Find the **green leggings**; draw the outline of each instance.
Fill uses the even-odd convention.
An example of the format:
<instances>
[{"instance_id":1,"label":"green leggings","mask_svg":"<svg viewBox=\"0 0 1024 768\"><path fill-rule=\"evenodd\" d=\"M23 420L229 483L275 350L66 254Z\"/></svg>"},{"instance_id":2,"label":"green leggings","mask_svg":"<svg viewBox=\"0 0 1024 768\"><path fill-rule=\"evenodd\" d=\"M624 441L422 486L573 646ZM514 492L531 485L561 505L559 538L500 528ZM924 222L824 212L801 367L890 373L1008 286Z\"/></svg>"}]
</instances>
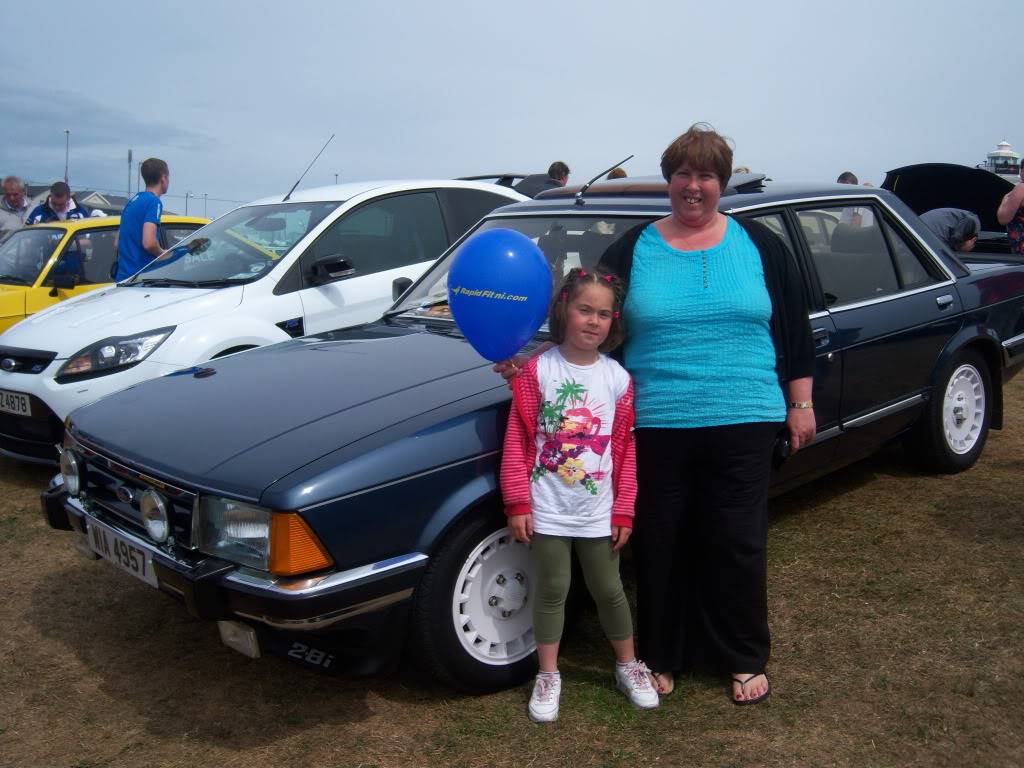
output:
<instances>
[{"instance_id":1,"label":"green leggings","mask_svg":"<svg viewBox=\"0 0 1024 768\"><path fill-rule=\"evenodd\" d=\"M536 569L537 586L533 611L535 640L539 643L555 643L560 641L564 625L564 608L571 581L571 550L575 547L587 587L597 606L600 622L607 637L612 641L628 639L633 635L632 619L619 574L619 554L613 550L610 536L599 538L578 538L534 533L531 548Z\"/></svg>"}]
</instances>

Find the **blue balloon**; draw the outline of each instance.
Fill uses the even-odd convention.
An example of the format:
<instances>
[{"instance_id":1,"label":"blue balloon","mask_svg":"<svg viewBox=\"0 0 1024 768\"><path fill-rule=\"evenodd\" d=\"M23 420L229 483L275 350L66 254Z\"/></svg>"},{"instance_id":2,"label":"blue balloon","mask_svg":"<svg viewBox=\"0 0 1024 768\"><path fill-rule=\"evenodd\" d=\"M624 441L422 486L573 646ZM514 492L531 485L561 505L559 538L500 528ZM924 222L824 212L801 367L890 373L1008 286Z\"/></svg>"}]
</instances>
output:
<instances>
[{"instance_id":1,"label":"blue balloon","mask_svg":"<svg viewBox=\"0 0 1024 768\"><path fill-rule=\"evenodd\" d=\"M467 239L451 265L448 277L449 306L456 323L467 339L481 356L494 362L511 357L529 341L545 321L552 292L552 277L550 267L543 253L534 242L521 233L508 229L498 228L480 232Z\"/></svg>"}]
</instances>

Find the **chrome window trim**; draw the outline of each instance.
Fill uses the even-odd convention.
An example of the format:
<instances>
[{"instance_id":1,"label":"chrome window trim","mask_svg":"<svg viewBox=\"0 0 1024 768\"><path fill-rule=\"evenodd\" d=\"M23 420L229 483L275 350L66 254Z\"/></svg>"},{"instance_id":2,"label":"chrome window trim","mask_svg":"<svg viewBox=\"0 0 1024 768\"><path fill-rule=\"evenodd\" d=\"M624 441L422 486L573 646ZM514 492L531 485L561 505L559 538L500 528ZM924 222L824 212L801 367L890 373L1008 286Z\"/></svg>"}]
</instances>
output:
<instances>
[{"instance_id":1,"label":"chrome window trim","mask_svg":"<svg viewBox=\"0 0 1024 768\"><path fill-rule=\"evenodd\" d=\"M338 496L298 509L300 513L315 509L325 505L352 498L368 493L419 478L454 467L500 454L500 450L495 450L443 465L421 472L345 494Z\"/></svg>"},{"instance_id":2,"label":"chrome window trim","mask_svg":"<svg viewBox=\"0 0 1024 768\"><path fill-rule=\"evenodd\" d=\"M924 401L923 393L915 395L882 408L843 422L842 427L845 429L851 429L856 428L870 424L892 414L908 409Z\"/></svg>"},{"instance_id":3,"label":"chrome window trim","mask_svg":"<svg viewBox=\"0 0 1024 768\"><path fill-rule=\"evenodd\" d=\"M875 299L870 299L852 303L830 307L828 311L832 313L842 312L879 304L887 302L895 299L902 298L949 286L955 285L955 280L950 279L946 281L932 284L918 288L886 295Z\"/></svg>"},{"instance_id":4,"label":"chrome window trim","mask_svg":"<svg viewBox=\"0 0 1024 768\"><path fill-rule=\"evenodd\" d=\"M424 564L430 558L425 553L414 552L385 560L330 574L311 578L287 579L265 575L249 569L238 570L227 575L224 580L274 594L293 598L309 596L358 582L378 575L397 571Z\"/></svg>"}]
</instances>

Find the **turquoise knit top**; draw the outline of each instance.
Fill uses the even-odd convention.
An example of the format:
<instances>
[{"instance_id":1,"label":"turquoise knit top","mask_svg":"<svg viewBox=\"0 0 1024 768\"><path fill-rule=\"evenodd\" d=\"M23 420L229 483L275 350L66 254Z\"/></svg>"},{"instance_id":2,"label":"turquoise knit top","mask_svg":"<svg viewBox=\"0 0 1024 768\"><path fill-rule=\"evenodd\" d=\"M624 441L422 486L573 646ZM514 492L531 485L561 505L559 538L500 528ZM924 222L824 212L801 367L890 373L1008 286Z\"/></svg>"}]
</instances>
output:
<instances>
[{"instance_id":1,"label":"turquoise knit top","mask_svg":"<svg viewBox=\"0 0 1024 768\"><path fill-rule=\"evenodd\" d=\"M681 251L669 246L653 224L647 226L637 241L624 311L628 332L624 353L626 367L633 376L636 390L636 426L643 427L689 428L753 422L785 422L786 404L775 367L776 355L770 331L771 304L759 252L743 228L730 218L721 243L702 251Z\"/></svg>"}]
</instances>

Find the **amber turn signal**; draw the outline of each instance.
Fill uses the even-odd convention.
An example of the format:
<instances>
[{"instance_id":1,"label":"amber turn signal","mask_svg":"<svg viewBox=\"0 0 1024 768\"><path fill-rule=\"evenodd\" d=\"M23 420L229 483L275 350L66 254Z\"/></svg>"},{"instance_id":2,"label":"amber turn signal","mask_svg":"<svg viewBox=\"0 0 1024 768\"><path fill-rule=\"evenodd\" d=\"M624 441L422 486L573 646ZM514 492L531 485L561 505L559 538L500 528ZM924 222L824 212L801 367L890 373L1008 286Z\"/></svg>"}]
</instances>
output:
<instances>
[{"instance_id":1,"label":"amber turn signal","mask_svg":"<svg viewBox=\"0 0 1024 768\"><path fill-rule=\"evenodd\" d=\"M323 569L333 565L333 560L299 514L274 512L272 516L269 567L270 573L283 576L293 576Z\"/></svg>"}]
</instances>

